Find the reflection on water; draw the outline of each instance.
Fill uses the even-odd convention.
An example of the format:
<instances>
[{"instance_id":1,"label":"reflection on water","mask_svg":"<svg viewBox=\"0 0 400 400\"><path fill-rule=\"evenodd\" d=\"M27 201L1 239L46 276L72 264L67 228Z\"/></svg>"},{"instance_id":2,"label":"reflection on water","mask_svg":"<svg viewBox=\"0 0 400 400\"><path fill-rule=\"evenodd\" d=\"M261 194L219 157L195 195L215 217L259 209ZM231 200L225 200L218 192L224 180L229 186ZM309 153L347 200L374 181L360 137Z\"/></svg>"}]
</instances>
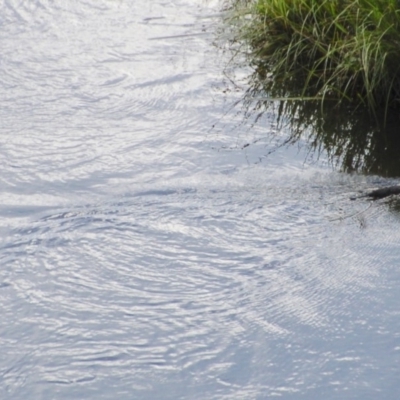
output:
<instances>
[{"instance_id":1,"label":"reflection on water","mask_svg":"<svg viewBox=\"0 0 400 400\"><path fill-rule=\"evenodd\" d=\"M263 70L260 66L249 78L250 86L244 98L244 102L248 119L259 119L263 113L273 113L275 117L278 128L291 132L284 144L294 144L300 140L306 141L313 152L327 154L333 164L340 167L344 172L361 172L367 174L374 174L387 177L400 177L400 138L399 134L400 116L396 110L390 110L386 114L384 110L377 110L375 115L371 115L367 110L359 108L355 109L344 102L340 104L328 99L323 102L312 100L284 100L300 95L302 84L297 82L283 83L281 88L275 83L270 85ZM275 98L283 100L270 100Z\"/></svg>"},{"instance_id":2,"label":"reflection on water","mask_svg":"<svg viewBox=\"0 0 400 400\"><path fill-rule=\"evenodd\" d=\"M375 185L377 178L336 172L327 167L323 154L318 162L309 162L306 151L293 146L276 148L291 132L271 126L273 139L244 146L250 139L268 136L264 125L243 130L242 115L231 108L243 93L226 91L228 85L222 71L227 61L212 44L214 28L220 14L218 4L194 0L107 0L31 1L5 0L0 15L0 299L0 399L212 400L337 399L398 400L400 353L398 217L385 202L348 201L357 189Z\"/></svg>"}]
</instances>

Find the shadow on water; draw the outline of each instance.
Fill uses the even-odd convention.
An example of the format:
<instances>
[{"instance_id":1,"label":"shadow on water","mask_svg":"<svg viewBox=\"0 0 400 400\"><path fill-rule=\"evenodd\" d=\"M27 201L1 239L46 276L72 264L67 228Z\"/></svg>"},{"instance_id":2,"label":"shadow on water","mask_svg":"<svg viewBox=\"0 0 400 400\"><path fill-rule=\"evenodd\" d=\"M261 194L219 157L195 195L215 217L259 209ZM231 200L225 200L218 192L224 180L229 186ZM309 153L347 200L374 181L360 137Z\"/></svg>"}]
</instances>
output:
<instances>
[{"instance_id":1,"label":"shadow on water","mask_svg":"<svg viewBox=\"0 0 400 400\"><path fill-rule=\"evenodd\" d=\"M400 220L400 199L396 197L392 198L391 198L388 204L389 206L389 210L391 211L392 215L396 216L397 219Z\"/></svg>"},{"instance_id":2,"label":"shadow on water","mask_svg":"<svg viewBox=\"0 0 400 400\"><path fill-rule=\"evenodd\" d=\"M331 100L302 100L301 85L295 80L280 85L275 82L271 84L263 69L256 67L249 80L250 85L244 96L245 120L260 124L264 114L272 115L279 131L283 129L290 134L281 144L283 145L294 144L301 140L307 143L311 152L318 156L323 152L328 155L331 164L345 172L354 172L378 175L384 177L400 177L400 137L399 133L400 117L398 110L389 110L386 114L383 109L376 111L375 115L371 115L367 110L360 107L356 109L350 104Z\"/></svg>"}]
</instances>

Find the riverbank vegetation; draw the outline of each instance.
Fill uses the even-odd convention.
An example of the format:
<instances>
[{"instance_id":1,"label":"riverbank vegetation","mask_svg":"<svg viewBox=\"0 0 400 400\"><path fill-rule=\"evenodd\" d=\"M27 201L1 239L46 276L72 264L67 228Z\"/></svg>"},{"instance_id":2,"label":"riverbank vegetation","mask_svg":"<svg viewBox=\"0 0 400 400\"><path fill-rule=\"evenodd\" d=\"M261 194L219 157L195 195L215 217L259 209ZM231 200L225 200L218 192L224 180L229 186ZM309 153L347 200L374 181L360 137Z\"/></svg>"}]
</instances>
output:
<instances>
[{"instance_id":1,"label":"riverbank vegetation","mask_svg":"<svg viewBox=\"0 0 400 400\"><path fill-rule=\"evenodd\" d=\"M348 102L353 105L367 108L374 115L377 109L386 110L400 108L400 1L396 0L227 0L230 8L230 22L233 43L240 44L241 49L245 48L248 59L262 83L265 95L269 98L292 100L312 100L324 105L328 104Z\"/></svg>"}]
</instances>

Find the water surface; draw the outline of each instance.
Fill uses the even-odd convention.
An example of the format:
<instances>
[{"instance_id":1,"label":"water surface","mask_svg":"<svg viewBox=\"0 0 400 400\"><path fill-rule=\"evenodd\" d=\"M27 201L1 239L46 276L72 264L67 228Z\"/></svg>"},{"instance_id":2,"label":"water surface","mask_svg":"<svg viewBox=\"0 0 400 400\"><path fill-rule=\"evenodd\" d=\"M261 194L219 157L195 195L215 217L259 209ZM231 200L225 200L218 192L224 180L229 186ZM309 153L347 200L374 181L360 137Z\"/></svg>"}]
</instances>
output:
<instances>
[{"instance_id":1,"label":"water surface","mask_svg":"<svg viewBox=\"0 0 400 400\"><path fill-rule=\"evenodd\" d=\"M223 73L229 58L213 45L215 28L220 20L219 4L194 0L150 1L72 0L66 3L3 1L0 20L0 156L2 171L0 178L0 299L2 308L0 331L0 397L6 399L269 399L275 396L287 399L399 399L400 328L398 286L400 282L398 245L400 214L395 200L372 203L347 200L358 190L383 184L380 177L343 174L334 170L322 153L317 160L304 146L278 147L288 132L276 131L273 121L252 127L242 125L243 116L234 104L242 95Z\"/></svg>"}]
</instances>

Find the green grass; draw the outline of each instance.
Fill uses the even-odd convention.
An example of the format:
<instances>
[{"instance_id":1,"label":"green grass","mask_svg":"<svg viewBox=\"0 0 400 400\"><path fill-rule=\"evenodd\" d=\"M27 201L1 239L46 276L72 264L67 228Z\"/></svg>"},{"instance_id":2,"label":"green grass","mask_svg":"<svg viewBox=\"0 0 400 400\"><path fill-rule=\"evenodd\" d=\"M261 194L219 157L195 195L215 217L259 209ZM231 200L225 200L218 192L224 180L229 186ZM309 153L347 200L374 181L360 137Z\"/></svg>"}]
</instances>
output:
<instances>
[{"instance_id":1,"label":"green grass","mask_svg":"<svg viewBox=\"0 0 400 400\"><path fill-rule=\"evenodd\" d=\"M286 98L297 98L340 101L347 100L356 104L365 106L372 112L382 107L386 110L393 107L398 108L400 104L400 1L396 0L227 0L232 8L230 23L233 28L235 42L244 44L251 64L261 77L266 93L273 97Z\"/></svg>"}]
</instances>

